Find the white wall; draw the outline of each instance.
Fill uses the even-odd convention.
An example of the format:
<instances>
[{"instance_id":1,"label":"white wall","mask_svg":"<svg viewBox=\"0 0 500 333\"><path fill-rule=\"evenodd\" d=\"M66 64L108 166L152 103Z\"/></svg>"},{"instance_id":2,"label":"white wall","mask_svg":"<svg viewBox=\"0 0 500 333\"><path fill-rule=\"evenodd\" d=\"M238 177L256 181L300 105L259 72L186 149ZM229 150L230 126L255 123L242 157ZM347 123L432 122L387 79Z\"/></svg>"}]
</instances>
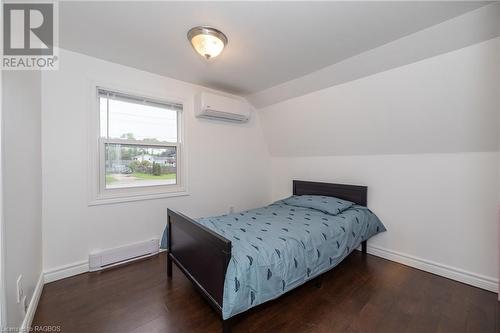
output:
<instances>
[{"instance_id":1,"label":"white wall","mask_svg":"<svg viewBox=\"0 0 500 333\"><path fill-rule=\"evenodd\" d=\"M382 218L389 231L370 242L372 251L427 269L491 289L498 277L496 207L499 200L499 105L498 92L500 71L498 61L499 40L495 39L402 67L279 103L263 109L247 126L212 122L194 119L191 100L194 94L203 88L75 53L61 51L61 70L42 74L43 234L44 270L51 272L61 267L75 265L75 272L84 270L89 251L113 247L160 236L165 223L167 208L175 208L193 216L221 214L233 205L237 210L259 206L289 194L293 178L363 184L369 185L369 206ZM111 82L155 95L187 98L190 102L185 105L188 144L189 196L88 207L88 112L96 112L90 108L89 84L93 80ZM261 135L260 119L266 137Z\"/></svg>"},{"instance_id":2,"label":"white wall","mask_svg":"<svg viewBox=\"0 0 500 333\"><path fill-rule=\"evenodd\" d=\"M44 239L43 243L44 271L51 271L62 266L78 264L76 271L85 266L89 252L160 237L166 222L166 208L178 209L194 217L225 213L233 205L237 211L268 203L270 190L268 179L269 157L257 116L247 124L234 124L201 120L194 117L192 103L194 94L204 88L75 53L61 50L59 71L44 72L42 77L43 227ZM90 81L114 83L129 90L167 98L173 96L189 100L184 107L187 139L189 196L97 206L88 206L88 186L91 181L88 177L88 112L98 112L91 109Z\"/></svg>"},{"instance_id":3,"label":"white wall","mask_svg":"<svg viewBox=\"0 0 500 333\"><path fill-rule=\"evenodd\" d=\"M250 95L246 97L255 107L263 107L292 98L378 73L468 46L500 36L500 3L494 2L487 5L442 22L353 56L344 60L305 75Z\"/></svg>"},{"instance_id":4,"label":"white wall","mask_svg":"<svg viewBox=\"0 0 500 333\"><path fill-rule=\"evenodd\" d=\"M499 201L499 133L498 129L500 110L498 94L500 85L499 52L500 40L498 38L429 59L289 100L258 110L272 157L271 162L272 199L278 199L290 194L290 180L301 179L369 185L369 204L387 226L388 231L369 242L373 252L490 289L495 289L498 276L498 260L497 205Z\"/></svg>"},{"instance_id":5,"label":"white wall","mask_svg":"<svg viewBox=\"0 0 500 333\"><path fill-rule=\"evenodd\" d=\"M365 185L369 185L368 196L368 205L381 219L389 231L369 241L369 246L395 253L406 257L411 256L426 262L434 262L439 266L446 265L469 273L463 273L482 286L492 289L495 285L498 272L497 250L497 218L498 188L498 153L494 152L480 153L414 154L313 157L278 157L272 159L273 185L273 197L277 199L290 195L290 179L301 179Z\"/></svg>"},{"instance_id":6,"label":"white wall","mask_svg":"<svg viewBox=\"0 0 500 333\"><path fill-rule=\"evenodd\" d=\"M260 110L270 151L273 156L312 156L381 154L434 153L482 151L497 151L499 142L498 126L499 43L500 38L485 42L395 69L289 100Z\"/></svg>"},{"instance_id":7,"label":"white wall","mask_svg":"<svg viewBox=\"0 0 500 333\"><path fill-rule=\"evenodd\" d=\"M42 270L41 189L41 148L40 144L41 134L41 77L40 72L32 71L4 71L2 79L2 151L4 230L4 246L6 294L6 325L12 327L19 327L24 319L21 304L16 303L16 281L19 275L23 274L23 285L25 294L30 302Z\"/></svg>"}]
</instances>

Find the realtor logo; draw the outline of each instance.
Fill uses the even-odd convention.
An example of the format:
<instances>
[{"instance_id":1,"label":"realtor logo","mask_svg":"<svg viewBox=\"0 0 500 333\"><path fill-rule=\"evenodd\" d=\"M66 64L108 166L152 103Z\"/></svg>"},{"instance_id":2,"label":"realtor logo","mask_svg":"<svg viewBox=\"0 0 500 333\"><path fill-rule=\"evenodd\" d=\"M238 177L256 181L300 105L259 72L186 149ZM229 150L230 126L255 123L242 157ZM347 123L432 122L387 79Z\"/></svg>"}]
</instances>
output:
<instances>
[{"instance_id":1,"label":"realtor logo","mask_svg":"<svg viewBox=\"0 0 500 333\"><path fill-rule=\"evenodd\" d=\"M29 70L50 69L57 69L58 61L57 53L58 49L56 44L57 42L57 3L49 2L25 3L15 2L17 3L3 3L3 16L2 69Z\"/></svg>"}]
</instances>

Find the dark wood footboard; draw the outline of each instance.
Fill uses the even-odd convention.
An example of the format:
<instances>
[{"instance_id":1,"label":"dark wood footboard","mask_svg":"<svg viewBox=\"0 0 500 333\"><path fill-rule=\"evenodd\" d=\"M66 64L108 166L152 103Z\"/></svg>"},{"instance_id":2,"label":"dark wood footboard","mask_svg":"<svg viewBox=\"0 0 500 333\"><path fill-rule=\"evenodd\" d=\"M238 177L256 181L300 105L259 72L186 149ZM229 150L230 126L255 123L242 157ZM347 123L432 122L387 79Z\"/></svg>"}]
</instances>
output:
<instances>
[{"instance_id":1,"label":"dark wood footboard","mask_svg":"<svg viewBox=\"0 0 500 333\"><path fill-rule=\"evenodd\" d=\"M172 262L190 279L216 311L222 315L223 294L225 277L228 264L231 257L231 241L203 226L192 219L180 213L169 209L168 212L168 243L167 274L170 278L172 274Z\"/></svg>"}]
</instances>

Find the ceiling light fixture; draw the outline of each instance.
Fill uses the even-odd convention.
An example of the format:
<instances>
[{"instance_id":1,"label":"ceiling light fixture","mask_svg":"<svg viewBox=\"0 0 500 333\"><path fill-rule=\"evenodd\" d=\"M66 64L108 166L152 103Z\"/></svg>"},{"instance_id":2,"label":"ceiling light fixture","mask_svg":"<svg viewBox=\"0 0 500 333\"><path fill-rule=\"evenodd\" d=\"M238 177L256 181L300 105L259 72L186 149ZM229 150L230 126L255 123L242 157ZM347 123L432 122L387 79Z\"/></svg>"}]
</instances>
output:
<instances>
[{"instance_id":1,"label":"ceiling light fixture","mask_svg":"<svg viewBox=\"0 0 500 333\"><path fill-rule=\"evenodd\" d=\"M228 41L226 36L220 31L216 29L206 26L200 26L192 28L188 31L187 36L194 49L203 57L208 60L213 58L219 55L227 44Z\"/></svg>"}]
</instances>

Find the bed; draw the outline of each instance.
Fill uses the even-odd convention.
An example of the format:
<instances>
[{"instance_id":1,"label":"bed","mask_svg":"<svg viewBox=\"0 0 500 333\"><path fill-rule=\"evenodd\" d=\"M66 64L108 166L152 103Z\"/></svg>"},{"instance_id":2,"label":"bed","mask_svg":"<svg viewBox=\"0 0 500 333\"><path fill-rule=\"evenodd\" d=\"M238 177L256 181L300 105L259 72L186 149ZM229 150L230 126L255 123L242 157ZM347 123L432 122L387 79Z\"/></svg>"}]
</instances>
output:
<instances>
[{"instance_id":1,"label":"bed","mask_svg":"<svg viewBox=\"0 0 500 333\"><path fill-rule=\"evenodd\" d=\"M367 187L361 186L313 182L293 180L293 197L275 202L269 206L237 213L195 220L173 210L168 209L168 219L163 242L167 249L167 276L171 279L173 263L184 273L222 318L224 333L229 333L234 317L260 304L272 300L333 268L353 251L361 245L363 253L366 253L367 240L374 235L385 230L381 222L367 207ZM312 208L303 200L328 202L335 198L351 202L351 207L334 213ZM301 204L296 204L290 199L299 200Z\"/></svg>"}]
</instances>

